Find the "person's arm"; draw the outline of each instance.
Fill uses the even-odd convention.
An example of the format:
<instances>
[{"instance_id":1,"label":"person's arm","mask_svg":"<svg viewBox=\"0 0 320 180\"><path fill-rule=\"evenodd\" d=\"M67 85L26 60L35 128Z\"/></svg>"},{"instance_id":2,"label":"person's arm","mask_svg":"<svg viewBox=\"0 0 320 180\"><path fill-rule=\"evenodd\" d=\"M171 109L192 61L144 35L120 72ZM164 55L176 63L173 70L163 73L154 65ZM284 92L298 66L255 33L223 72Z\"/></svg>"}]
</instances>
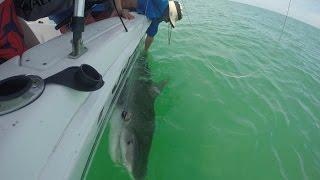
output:
<instances>
[{"instance_id":1,"label":"person's arm","mask_svg":"<svg viewBox=\"0 0 320 180\"><path fill-rule=\"evenodd\" d=\"M130 13L128 9L123 9L122 6L122 0L114 0L116 5L116 7L115 7L119 13L123 18L131 20L132 19L134 19L134 16Z\"/></svg>"},{"instance_id":2,"label":"person's arm","mask_svg":"<svg viewBox=\"0 0 320 180\"><path fill-rule=\"evenodd\" d=\"M148 50L150 47L154 39L154 38L148 35L147 36L145 42L145 51L149 51Z\"/></svg>"}]
</instances>

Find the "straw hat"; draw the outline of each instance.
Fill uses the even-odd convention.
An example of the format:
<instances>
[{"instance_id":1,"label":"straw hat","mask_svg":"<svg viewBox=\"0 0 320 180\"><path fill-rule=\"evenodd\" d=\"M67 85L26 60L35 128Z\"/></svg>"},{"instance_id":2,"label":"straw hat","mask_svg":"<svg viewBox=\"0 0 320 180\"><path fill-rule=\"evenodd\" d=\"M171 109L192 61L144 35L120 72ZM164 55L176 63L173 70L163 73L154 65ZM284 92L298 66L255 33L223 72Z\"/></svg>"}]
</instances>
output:
<instances>
[{"instance_id":1,"label":"straw hat","mask_svg":"<svg viewBox=\"0 0 320 180\"><path fill-rule=\"evenodd\" d=\"M182 19L182 7L178 1L169 0L169 15L170 23L173 28L177 25L176 24L177 21Z\"/></svg>"}]
</instances>

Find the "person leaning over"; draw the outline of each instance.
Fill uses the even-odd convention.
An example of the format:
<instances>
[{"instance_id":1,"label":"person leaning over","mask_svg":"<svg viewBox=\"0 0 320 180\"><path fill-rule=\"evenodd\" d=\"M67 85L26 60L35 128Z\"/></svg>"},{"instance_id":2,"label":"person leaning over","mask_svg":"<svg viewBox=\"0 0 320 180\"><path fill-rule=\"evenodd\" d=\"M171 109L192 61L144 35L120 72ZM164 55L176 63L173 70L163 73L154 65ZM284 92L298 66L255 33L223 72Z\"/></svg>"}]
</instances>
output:
<instances>
[{"instance_id":1,"label":"person leaning over","mask_svg":"<svg viewBox=\"0 0 320 180\"><path fill-rule=\"evenodd\" d=\"M130 20L133 16L130 14L128 9L134 9L140 14L144 14L147 18L151 20L151 24L146 32L147 36L145 42L145 52L149 49L154 39L154 36L157 34L159 25L162 21L169 23L173 29L176 25L176 22L182 19L182 7L178 1L169 0L119 0L122 2L119 4L117 4L117 8L123 18L124 17Z\"/></svg>"}]
</instances>

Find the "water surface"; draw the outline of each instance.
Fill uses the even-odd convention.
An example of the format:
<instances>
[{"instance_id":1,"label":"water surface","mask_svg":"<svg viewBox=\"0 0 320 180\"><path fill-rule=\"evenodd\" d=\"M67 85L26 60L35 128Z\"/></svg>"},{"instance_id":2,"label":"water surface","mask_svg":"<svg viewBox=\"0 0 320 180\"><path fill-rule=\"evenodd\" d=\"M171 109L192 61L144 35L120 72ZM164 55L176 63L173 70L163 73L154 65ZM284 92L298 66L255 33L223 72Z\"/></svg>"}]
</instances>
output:
<instances>
[{"instance_id":1,"label":"water surface","mask_svg":"<svg viewBox=\"0 0 320 180\"><path fill-rule=\"evenodd\" d=\"M279 39L285 17L267 10L232 2L219 0L208 1L202 0L185 0L185 18L173 32L171 45L168 47L167 26L163 24L150 52L147 57L153 76L154 81L169 80L168 84L156 102L156 128L149 160L149 169L147 179L264 179L268 180L285 179L320 179L320 30L290 18L288 19L283 36ZM88 180L113 179L130 179L126 170L112 162L108 153L108 128L100 144L87 177Z\"/></svg>"}]
</instances>

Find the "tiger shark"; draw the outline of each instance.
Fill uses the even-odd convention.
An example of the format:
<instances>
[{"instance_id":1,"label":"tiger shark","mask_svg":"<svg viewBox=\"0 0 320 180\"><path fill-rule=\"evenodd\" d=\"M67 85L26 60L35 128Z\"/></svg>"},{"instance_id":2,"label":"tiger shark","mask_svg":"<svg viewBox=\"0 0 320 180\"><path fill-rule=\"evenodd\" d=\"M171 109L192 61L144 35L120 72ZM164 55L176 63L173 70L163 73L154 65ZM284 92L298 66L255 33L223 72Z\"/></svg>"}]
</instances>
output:
<instances>
[{"instance_id":1,"label":"tiger shark","mask_svg":"<svg viewBox=\"0 0 320 180\"><path fill-rule=\"evenodd\" d=\"M155 129L155 113L154 106L155 100L167 83L167 81L163 81L157 85L151 80L151 76L146 59L144 58L139 58L133 66L132 72L127 81L121 93L112 117L110 121L109 142L109 152L114 163L124 166L128 171L131 177L137 180L144 179L147 173L148 159L152 143L153 136Z\"/></svg>"}]
</instances>

